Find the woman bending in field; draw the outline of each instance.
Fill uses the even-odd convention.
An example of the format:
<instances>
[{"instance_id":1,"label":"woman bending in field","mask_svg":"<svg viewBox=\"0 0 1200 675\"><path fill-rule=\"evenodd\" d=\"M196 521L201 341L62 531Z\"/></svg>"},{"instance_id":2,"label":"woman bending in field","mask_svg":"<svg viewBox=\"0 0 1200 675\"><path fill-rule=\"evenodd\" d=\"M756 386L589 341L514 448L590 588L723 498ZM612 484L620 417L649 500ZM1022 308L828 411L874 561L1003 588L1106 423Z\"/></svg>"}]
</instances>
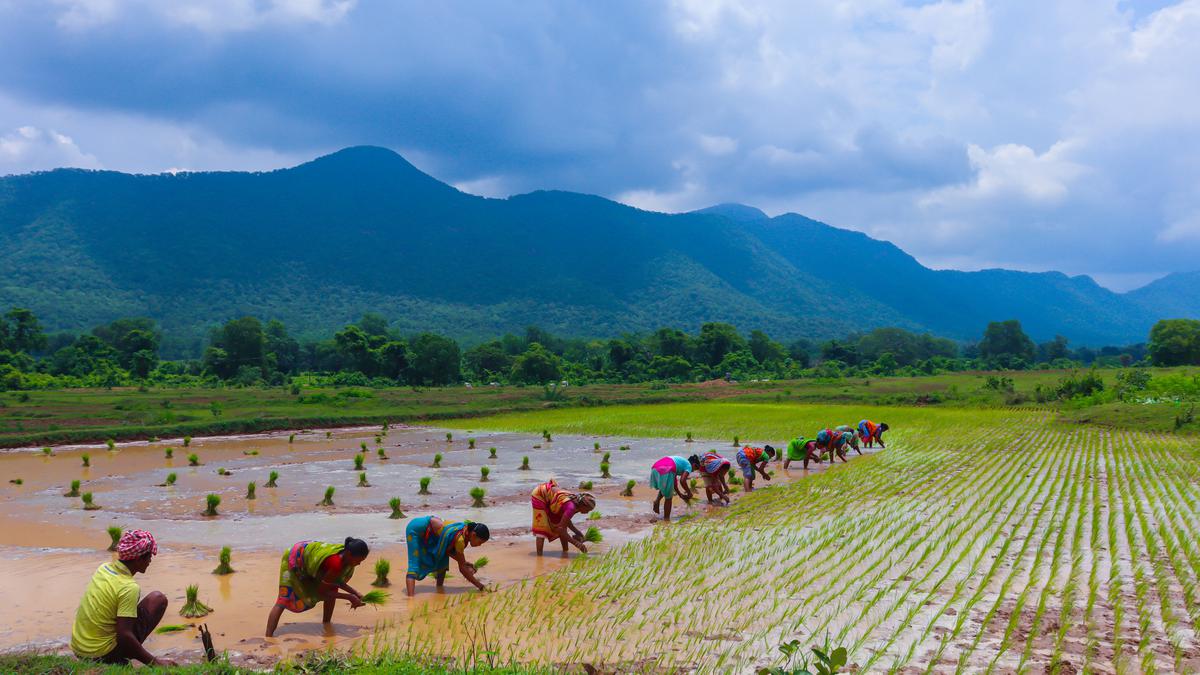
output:
<instances>
[{"instance_id":1,"label":"woman bending in field","mask_svg":"<svg viewBox=\"0 0 1200 675\"><path fill-rule=\"evenodd\" d=\"M664 521L670 521L672 509L673 496L677 490L682 499L689 504L694 497L687 480L691 470L691 463L686 459L679 456L665 456L653 464L650 474L650 486L658 492L653 503L653 513L659 513L659 505L665 500L663 511Z\"/></svg>"},{"instance_id":2,"label":"woman bending in field","mask_svg":"<svg viewBox=\"0 0 1200 675\"><path fill-rule=\"evenodd\" d=\"M817 446L816 441L800 437L796 437L790 441L787 447L783 467L786 471L792 461L803 461L803 469L807 470L810 460L819 463L823 463Z\"/></svg>"},{"instance_id":3,"label":"woman bending in field","mask_svg":"<svg viewBox=\"0 0 1200 675\"><path fill-rule=\"evenodd\" d=\"M538 556L543 555L543 548L546 541L560 540L563 556L567 554L569 545L573 545L584 553L588 552L584 543L584 535L572 522L572 518L576 513L587 514L595 508L595 498L589 493L574 494L558 487L553 479L533 489L531 496L533 519L532 530L536 540L536 551Z\"/></svg>"},{"instance_id":4,"label":"woman bending in field","mask_svg":"<svg viewBox=\"0 0 1200 675\"><path fill-rule=\"evenodd\" d=\"M347 584L356 567L369 556L368 546L363 540L349 537L341 545L314 541L303 541L294 545L283 555L280 566L279 593L275 604L269 613L266 636L272 638L284 609L301 614L319 603L323 603L323 623L330 624L336 599L346 599L354 609L363 605L362 595Z\"/></svg>"},{"instance_id":5,"label":"woman bending in field","mask_svg":"<svg viewBox=\"0 0 1200 675\"><path fill-rule=\"evenodd\" d=\"M491 532L485 524L467 521L463 522L446 522L435 516L426 516L411 520L405 529L408 549L408 567L406 577L407 596L414 596L416 583L431 573L435 575L437 588L442 588L451 557L456 561L460 574L482 592L486 588L476 577L476 567L465 559L466 545L477 547L488 541Z\"/></svg>"},{"instance_id":6,"label":"woman bending in field","mask_svg":"<svg viewBox=\"0 0 1200 675\"><path fill-rule=\"evenodd\" d=\"M722 501L727 505L730 504L729 489L726 478L731 466L731 462L719 454L715 450L711 450L702 456L694 455L688 458L693 470L700 472L705 482L706 497L709 503L713 503L714 496Z\"/></svg>"},{"instance_id":7,"label":"woman bending in field","mask_svg":"<svg viewBox=\"0 0 1200 675\"><path fill-rule=\"evenodd\" d=\"M825 429L818 432L816 436L816 445L822 454L828 454L830 462L833 463L835 456L841 458L843 462L848 462L845 451L845 446L849 444L849 438L854 435L848 432L844 433L831 429Z\"/></svg>"},{"instance_id":8,"label":"woman bending in field","mask_svg":"<svg viewBox=\"0 0 1200 675\"><path fill-rule=\"evenodd\" d=\"M762 476L764 480L771 481L770 477L766 472L766 467L769 460L775 456L775 450L768 445L761 448L757 447L745 446L736 454L736 459L744 479L744 491L748 493L754 490L753 484L756 472Z\"/></svg>"},{"instance_id":9,"label":"woman bending in field","mask_svg":"<svg viewBox=\"0 0 1200 675\"><path fill-rule=\"evenodd\" d=\"M845 434L849 433L850 437L848 442L849 446L855 450L859 455L863 454L860 448L860 444L855 429L849 425L840 425L834 430Z\"/></svg>"},{"instance_id":10,"label":"woman bending in field","mask_svg":"<svg viewBox=\"0 0 1200 675\"><path fill-rule=\"evenodd\" d=\"M873 443L878 443L881 448L886 448L881 435L890 428L886 423L876 423L865 419L858 422L858 436L868 448L873 447Z\"/></svg>"}]
</instances>

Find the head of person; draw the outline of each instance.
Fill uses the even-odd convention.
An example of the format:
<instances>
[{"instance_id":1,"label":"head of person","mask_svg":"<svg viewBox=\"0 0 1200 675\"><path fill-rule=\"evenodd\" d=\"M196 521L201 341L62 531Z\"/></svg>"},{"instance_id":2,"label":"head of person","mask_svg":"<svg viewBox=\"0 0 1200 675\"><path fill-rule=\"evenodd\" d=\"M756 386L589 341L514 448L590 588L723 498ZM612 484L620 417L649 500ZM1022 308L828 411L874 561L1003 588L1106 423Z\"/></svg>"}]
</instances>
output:
<instances>
[{"instance_id":1,"label":"head of person","mask_svg":"<svg viewBox=\"0 0 1200 675\"><path fill-rule=\"evenodd\" d=\"M763 449L764 453L764 457L768 458L772 458L776 455L776 451L773 447L769 445L765 445Z\"/></svg>"},{"instance_id":2,"label":"head of person","mask_svg":"<svg viewBox=\"0 0 1200 675\"><path fill-rule=\"evenodd\" d=\"M468 543L473 547L477 547L487 542L490 538L490 531L487 525L481 523L471 522L466 527Z\"/></svg>"},{"instance_id":3,"label":"head of person","mask_svg":"<svg viewBox=\"0 0 1200 675\"><path fill-rule=\"evenodd\" d=\"M687 458L693 471L698 471L701 467L701 460L699 456L694 454Z\"/></svg>"},{"instance_id":4,"label":"head of person","mask_svg":"<svg viewBox=\"0 0 1200 675\"><path fill-rule=\"evenodd\" d=\"M151 563L153 556L157 554L157 546L155 538L147 530L126 530L120 537L117 547L117 559L122 563L133 573L144 573Z\"/></svg>"},{"instance_id":5,"label":"head of person","mask_svg":"<svg viewBox=\"0 0 1200 675\"><path fill-rule=\"evenodd\" d=\"M596 505L596 501L593 495L589 493L581 493L575 497L576 508L579 513L586 514L594 510Z\"/></svg>"},{"instance_id":6,"label":"head of person","mask_svg":"<svg viewBox=\"0 0 1200 675\"><path fill-rule=\"evenodd\" d=\"M344 543L344 547L342 552L343 562L351 567L356 566L364 561L369 556L369 548L366 542L360 539L351 537L347 537Z\"/></svg>"},{"instance_id":7,"label":"head of person","mask_svg":"<svg viewBox=\"0 0 1200 675\"><path fill-rule=\"evenodd\" d=\"M889 428L888 424L882 422L879 426L879 430L880 432L887 431Z\"/></svg>"}]
</instances>

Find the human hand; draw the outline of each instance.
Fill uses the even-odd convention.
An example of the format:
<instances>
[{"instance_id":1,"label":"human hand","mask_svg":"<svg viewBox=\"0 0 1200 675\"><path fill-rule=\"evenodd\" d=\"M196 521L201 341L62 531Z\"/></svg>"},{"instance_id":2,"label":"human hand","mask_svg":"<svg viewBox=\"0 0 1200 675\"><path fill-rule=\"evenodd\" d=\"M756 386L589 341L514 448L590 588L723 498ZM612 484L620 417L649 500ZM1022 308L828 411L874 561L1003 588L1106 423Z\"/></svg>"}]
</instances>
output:
<instances>
[{"instance_id":1,"label":"human hand","mask_svg":"<svg viewBox=\"0 0 1200 675\"><path fill-rule=\"evenodd\" d=\"M177 667L178 665L174 660L168 659L155 657L150 665L156 666L169 667Z\"/></svg>"},{"instance_id":2,"label":"human hand","mask_svg":"<svg viewBox=\"0 0 1200 675\"><path fill-rule=\"evenodd\" d=\"M348 599L351 605L352 609L356 609L366 604L360 596L354 595L350 595Z\"/></svg>"}]
</instances>

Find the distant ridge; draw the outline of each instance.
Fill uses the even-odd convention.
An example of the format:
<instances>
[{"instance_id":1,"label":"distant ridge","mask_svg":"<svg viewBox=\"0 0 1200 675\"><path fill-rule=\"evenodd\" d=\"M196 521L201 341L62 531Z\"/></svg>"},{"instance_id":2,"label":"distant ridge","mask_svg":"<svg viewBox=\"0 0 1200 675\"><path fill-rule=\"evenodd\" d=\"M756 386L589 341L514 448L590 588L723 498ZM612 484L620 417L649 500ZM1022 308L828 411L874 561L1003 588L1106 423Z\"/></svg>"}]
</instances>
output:
<instances>
[{"instance_id":1,"label":"distant ridge","mask_svg":"<svg viewBox=\"0 0 1200 675\"><path fill-rule=\"evenodd\" d=\"M964 340L977 338L987 321L1017 317L1037 340L1060 334L1085 345L1142 342L1154 321L1163 316L1200 316L1200 273L1173 275L1125 295L1108 291L1087 277L994 270L967 272L929 270L895 245L793 214L770 217L754 207L728 203L680 215L643 211L592 195L547 190L492 200L466 194L425 174L392 150L358 145L288 169L258 173L223 172L135 175L106 171L61 170L0 178L0 308L16 305L33 308L50 330L82 330L120 316L145 315L163 323L169 353L197 353L210 325L244 313L281 320L302 337L324 336L368 310L383 313L402 331L434 330L472 341L535 324L564 335L601 337L671 325L693 330L704 321L730 321L744 330L762 329L779 339L834 337L887 324Z\"/></svg>"}]
</instances>

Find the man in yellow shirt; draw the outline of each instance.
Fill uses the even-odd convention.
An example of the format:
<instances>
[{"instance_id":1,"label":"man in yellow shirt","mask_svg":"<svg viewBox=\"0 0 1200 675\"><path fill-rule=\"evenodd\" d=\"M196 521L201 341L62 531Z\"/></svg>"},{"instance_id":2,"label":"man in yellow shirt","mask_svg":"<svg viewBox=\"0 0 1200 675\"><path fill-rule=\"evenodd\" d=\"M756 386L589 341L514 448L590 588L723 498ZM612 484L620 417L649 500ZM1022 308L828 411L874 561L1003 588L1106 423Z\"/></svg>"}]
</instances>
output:
<instances>
[{"instance_id":1,"label":"man in yellow shirt","mask_svg":"<svg viewBox=\"0 0 1200 675\"><path fill-rule=\"evenodd\" d=\"M143 643L162 619L168 604L167 598L159 591L152 592L139 602L140 589L132 576L146 571L157 552L157 546L153 536L144 530L131 530L122 534L117 547L118 561L102 564L94 574L79 605L72 631L71 648L77 657L113 664L126 664L135 659L147 665L176 665L171 661L157 658L145 650Z\"/></svg>"}]
</instances>

